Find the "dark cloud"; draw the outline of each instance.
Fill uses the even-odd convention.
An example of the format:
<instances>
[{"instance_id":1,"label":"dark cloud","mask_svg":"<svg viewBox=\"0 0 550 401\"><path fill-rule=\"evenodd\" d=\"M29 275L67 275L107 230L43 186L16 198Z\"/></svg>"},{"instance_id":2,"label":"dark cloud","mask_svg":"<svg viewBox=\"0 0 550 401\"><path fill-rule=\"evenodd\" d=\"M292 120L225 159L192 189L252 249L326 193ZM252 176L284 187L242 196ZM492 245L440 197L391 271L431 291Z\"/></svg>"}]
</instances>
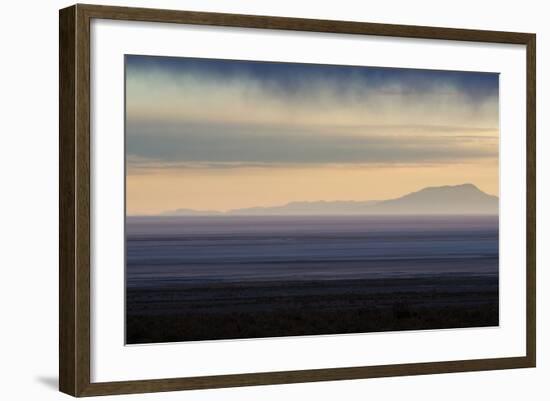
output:
<instances>
[{"instance_id":1,"label":"dark cloud","mask_svg":"<svg viewBox=\"0 0 550 401\"><path fill-rule=\"evenodd\" d=\"M499 74L490 72L451 71L418 69L316 64L212 59L126 55L126 66L129 73L145 73L152 72L177 76L187 75L192 76L208 76L211 80L223 82L246 79L255 81L271 92L280 92L285 96L299 96L308 91L308 87L322 81L344 92L349 91L348 84L359 85L373 91L385 90L387 94L416 94L440 87L449 87L458 88L473 101L480 101L487 97L497 96L499 88ZM400 90L388 90L387 86L399 82Z\"/></svg>"}]
</instances>

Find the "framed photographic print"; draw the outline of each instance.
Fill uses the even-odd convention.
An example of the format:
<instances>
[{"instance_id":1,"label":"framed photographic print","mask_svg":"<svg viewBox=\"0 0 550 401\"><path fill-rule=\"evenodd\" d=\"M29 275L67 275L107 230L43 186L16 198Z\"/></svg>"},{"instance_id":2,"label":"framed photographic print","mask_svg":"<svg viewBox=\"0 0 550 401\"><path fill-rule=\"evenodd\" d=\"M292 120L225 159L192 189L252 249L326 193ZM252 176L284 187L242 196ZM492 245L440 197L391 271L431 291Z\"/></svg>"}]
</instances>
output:
<instances>
[{"instance_id":1,"label":"framed photographic print","mask_svg":"<svg viewBox=\"0 0 550 401\"><path fill-rule=\"evenodd\" d=\"M60 391L76 396L84 396L535 367L535 34L86 5L76 5L60 11Z\"/></svg>"}]
</instances>

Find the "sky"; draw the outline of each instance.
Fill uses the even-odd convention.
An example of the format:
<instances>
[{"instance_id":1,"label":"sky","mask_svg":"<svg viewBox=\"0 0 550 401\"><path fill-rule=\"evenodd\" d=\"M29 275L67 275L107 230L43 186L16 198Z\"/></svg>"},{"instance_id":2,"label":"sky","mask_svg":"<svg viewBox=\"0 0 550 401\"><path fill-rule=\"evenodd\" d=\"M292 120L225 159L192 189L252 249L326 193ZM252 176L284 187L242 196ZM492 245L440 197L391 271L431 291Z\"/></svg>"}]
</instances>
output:
<instances>
[{"instance_id":1,"label":"sky","mask_svg":"<svg viewBox=\"0 0 550 401\"><path fill-rule=\"evenodd\" d=\"M127 55L125 59L126 77L126 206L128 215L157 214L181 208L224 211L237 208L281 205L292 201L373 200L394 198L427 186L452 185L471 183L488 193L498 195L498 106L499 78L497 73L422 70L373 67L204 59Z\"/></svg>"}]
</instances>

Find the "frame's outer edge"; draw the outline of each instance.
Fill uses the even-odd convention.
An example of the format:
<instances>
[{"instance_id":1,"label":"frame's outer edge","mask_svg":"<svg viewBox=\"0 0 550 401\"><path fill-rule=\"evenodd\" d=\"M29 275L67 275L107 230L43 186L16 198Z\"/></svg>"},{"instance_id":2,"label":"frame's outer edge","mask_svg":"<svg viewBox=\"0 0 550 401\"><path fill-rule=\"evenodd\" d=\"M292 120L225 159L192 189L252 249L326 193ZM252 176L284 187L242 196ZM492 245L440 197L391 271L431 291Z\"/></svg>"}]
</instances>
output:
<instances>
[{"instance_id":1,"label":"frame's outer edge","mask_svg":"<svg viewBox=\"0 0 550 401\"><path fill-rule=\"evenodd\" d=\"M384 36L392 36L406 38L416 38L467 41L481 41L497 43L506 43L525 44L530 37L529 33L436 27L426 26L373 23L358 21L343 21L256 15L233 14L209 12L190 11L126 7L100 5L78 4L79 7L89 13L90 17L105 18L119 20L176 23L231 27L268 29L353 34Z\"/></svg>"},{"instance_id":2,"label":"frame's outer edge","mask_svg":"<svg viewBox=\"0 0 550 401\"><path fill-rule=\"evenodd\" d=\"M90 50L91 43L90 36L90 18L81 5L76 4L75 30L76 38L76 102L75 106L76 142L75 150L76 154L76 178L75 193L76 239L75 243L76 253L76 278L75 282L76 294L76 334L77 353L76 358L76 385L77 395L83 395L86 389L90 386L91 366L91 316L90 312L91 294L90 277L91 273L90 260L91 253L90 248L90 182L91 178L90 161L91 146L90 141Z\"/></svg>"},{"instance_id":3,"label":"frame's outer edge","mask_svg":"<svg viewBox=\"0 0 550 401\"><path fill-rule=\"evenodd\" d=\"M76 395L76 336L75 279L76 275L75 266L75 183L76 179L75 162L75 136L76 132L75 121L76 87L75 64L76 39L75 26L75 11L77 7L73 6L59 11L59 162L59 387L60 391L72 395Z\"/></svg>"},{"instance_id":4,"label":"frame's outer edge","mask_svg":"<svg viewBox=\"0 0 550 401\"><path fill-rule=\"evenodd\" d=\"M90 185L90 146L89 135L90 131L89 72L89 19L82 10L82 6L76 5L60 10L59 16L60 74L59 78L60 98L59 110L60 149L60 260L59 317L60 328L59 347L60 354L59 369L59 390L74 396L82 395L90 385Z\"/></svg>"},{"instance_id":5,"label":"frame's outer edge","mask_svg":"<svg viewBox=\"0 0 550 401\"><path fill-rule=\"evenodd\" d=\"M60 266L59 291L59 390L72 396L86 396L151 392L338 380L534 367L536 363L536 351L535 198L536 60L536 35L527 33L503 32L321 20L119 7L78 4L61 10L59 16L60 73L59 77L60 179L59 221L60 227L59 241ZM90 22L92 18L138 21L183 23L205 25L358 34L398 37L522 44L527 46L527 258L526 287L527 291L526 320L526 355L518 357L390 365L225 375L91 383L90 314L90 54Z\"/></svg>"},{"instance_id":6,"label":"frame's outer edge","mask_svg":"<svg viewBox=\"0 0 550 401\"><path fill-rule=\"evenodd\" d=\"M526 98L527 102L526 108L527 118L526 126L527 156L527 174L526 181L527 185L526 204L527 209L526 230L526 251L527 255L526 262L526 291L527 295L526 310L526 352L530 367L536 366L536 273L536 34L531 34L526 44L526 84L527 94Z\"/></svg>"},{"instance_id":7,"label":"frame's outer edge","mask_svg":"<svg viewBox=\"0 0 550 401\"><path fill-rule=\"evenodd\" d=\"M312 370L265 372L243 374L234 374L215 376L208 376L129 381L92 383L81 396L92 396L177 391L265 385L304 383L327 381L350 380L388 377L451 373L522 368L532 367L525 357L504 358L450 361L360 367L318 369Z\"/></svg>"}]
</instances>

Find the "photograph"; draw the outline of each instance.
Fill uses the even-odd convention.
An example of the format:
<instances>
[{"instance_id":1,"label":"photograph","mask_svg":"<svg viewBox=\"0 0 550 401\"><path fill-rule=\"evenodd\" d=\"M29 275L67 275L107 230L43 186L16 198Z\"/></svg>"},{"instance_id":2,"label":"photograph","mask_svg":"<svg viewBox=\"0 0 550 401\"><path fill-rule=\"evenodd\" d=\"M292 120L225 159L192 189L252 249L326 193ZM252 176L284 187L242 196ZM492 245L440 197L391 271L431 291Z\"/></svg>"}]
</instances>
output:
<instances>
[{"instance_id":1,"label":"photograph","mask_svg":"<svg viewBox=\"0 0 550 401\"><path fill-rule=\"evenodd\" d=\"M412 330L464 329L499 326L499 78L498 72L413 69L382 66L337 65L125 54L125 344L139 344L386 332Z\"/></svg>"}]
</instances>

